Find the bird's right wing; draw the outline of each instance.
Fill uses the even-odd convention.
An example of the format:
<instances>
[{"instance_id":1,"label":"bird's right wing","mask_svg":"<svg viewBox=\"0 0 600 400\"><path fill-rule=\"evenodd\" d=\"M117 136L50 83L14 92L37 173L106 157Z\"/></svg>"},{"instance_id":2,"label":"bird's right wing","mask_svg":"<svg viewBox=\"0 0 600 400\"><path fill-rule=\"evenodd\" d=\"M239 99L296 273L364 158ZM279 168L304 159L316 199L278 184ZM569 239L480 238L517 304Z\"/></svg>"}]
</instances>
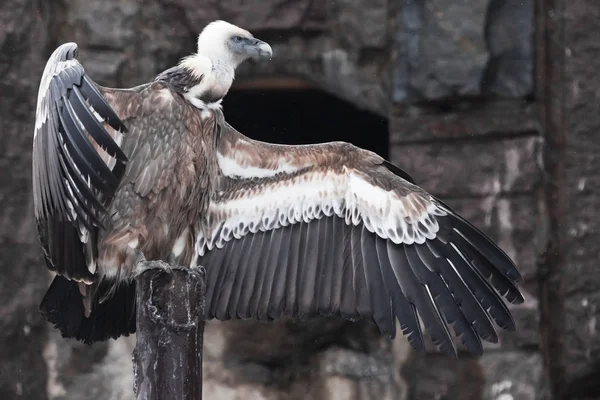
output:
<instances>
[{"instance_id":1,"label":"bird's right wing","mask_svg":"<svg viewBox=\"0 0 600 400\"><path fill-rule=\"evenodd\" d=\"M418 315L437 346L445 352L456 353L449 325L466 347L476 353L482 352L482 339L492 342L498 341L495 325L514 330L514 321L502 298L518 304L524 300L515 284L522 278L510 258L483 234L439 200L414 184L408 175L373 153L342 142L299 146L274 145L249 139L225 123L219 141L217 158L222 177L211 199L207 215L200 224L197 240L198 263L207 268L206 316L221 319L270 319L288 317L340 316L349 320L365 319L376 323L384 334L394 337L396 318L412 346L419 350L424 346Z\"/></svg>"},{"instance_id":2,"label":"bird's right wing","mask_svg":"<svg viewBox=\"0 0 600 400\"><path fill-rule=\"evenodd\" d=\"M47 62L39 88L33 145L33 189L35 216L41 243L45 254L48 268L70 279L88 283L94 281L95 265L95 235L103 216L124 172L127 159L117 143L117 136L128 131L126 127L92 81L88 77L76 57L78 49L76 43L66 43L57 48Z\"/></svg>"}]
</instances>

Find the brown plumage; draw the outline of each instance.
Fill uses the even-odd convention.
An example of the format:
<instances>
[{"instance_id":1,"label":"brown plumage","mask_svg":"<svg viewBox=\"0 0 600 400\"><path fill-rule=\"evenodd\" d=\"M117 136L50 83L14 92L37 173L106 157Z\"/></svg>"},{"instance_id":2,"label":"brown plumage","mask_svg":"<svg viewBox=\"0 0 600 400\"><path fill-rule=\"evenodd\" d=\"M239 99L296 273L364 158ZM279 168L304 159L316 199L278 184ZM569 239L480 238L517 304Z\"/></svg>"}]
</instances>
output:
<instances>
[{"instance_id":1,"label":"brown plumage","mask_svg":"<svg viewBox=\"0 0 600 400\"><path fill-rule=\"evenodd\" d=\"M109 218L105 219L105 229L99 234L99 265L104 267L106 275L118 274L117 270L124 269L128 275L137 252L141 251L148 259L168 260L175 242L188 229L188 236L194 237L192 221L196 221L205 213L208 206L208 193L212 192L217 168L214 151L214 144L217 122L221 115L217 112L208 114L203 120L198 109L172 91L164 82L158 81L151 84L123 101L118 91L101 88L102 93L118 114L124 107L131 116L122 119L129 131L120 146L129 159L124 176L108 209ZM188 248L176 261L183 265L189 265L194 254Z\"/></svg>"},{"instance_id":2,"label":"brown plumage","mask_svg":"<svg viewBox=\"0 0 600 400\"><path fill-rule=\"evenodd\" d=\"M42 302L42 311L65 335L91 342L134 332L134 269L138 256L186 266L203 265L207 270L207 317L225 319L336 316L351 320L366 319L378 324L382 333L394 337L396 319L414 348L424 348L419 316L436 345L445 352L456 353L449 325L467 348L479 354L482 350L481 340L497 341L495 325L514 330L514 322L501 297L518 304L523 299L515 285L521 278L512 261L484 235L440 201L416 185L407 174L375 154L343 142L298 146L268 144L247 138L226 123L214 97L215 87L223 88L215 76L206 94L198 86L198 74L186 77L186 68L166 70L152 83L128 90L103 88L92 84L74 58L75 45L67 44L56 50L42 81L34 147L34 195L38 225L49 268L59 273ZM78 101L78 91L103 122L100 130L86 114L94 115L87 106L68 108ZM76 144L66 150L58 144L70 141ZM91 163L98 154L105 167ZM194 91L184 82L193 82Z\"/></svg>"},{"instance_id":3,"label":"brown plumage","mask_svg":"<svg viewBox=\"0 0 600 400\"><path fill-rule=\"evenodd\" d=\"M158 75L154 82L129 89L117 89L102 87L92 82L76 59L77 46L73 43L62 45L53 53L46 66L39 90L33 153L34 202L37 225L48 268L58 273L41 305L42 312L66 335L89 342L133 332L134 290L133 278L137 258L162 259L179 265L190 265L195 257L195 234L197 222L206 211L216 174L215 142L221 120L220 101L231 85L236 67L247 58L271 57L270 45L252 37L249 32L220 20L208 25L199 36L197 53L182 60L180 64Z\"/></svg>"}]
</instances>

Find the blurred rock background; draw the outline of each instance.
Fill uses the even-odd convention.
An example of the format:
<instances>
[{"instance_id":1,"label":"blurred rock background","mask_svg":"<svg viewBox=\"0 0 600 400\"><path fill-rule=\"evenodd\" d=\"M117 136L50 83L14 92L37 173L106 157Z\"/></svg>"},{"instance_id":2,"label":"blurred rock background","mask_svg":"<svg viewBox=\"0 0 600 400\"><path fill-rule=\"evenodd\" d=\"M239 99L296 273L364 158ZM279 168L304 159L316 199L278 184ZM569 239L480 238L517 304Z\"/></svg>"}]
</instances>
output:
<instances>
[{"instance_id":1,"label":"blurred rock background","mask_svg":"<svg viewBox=\"0 0 600 400\"><path fill-rule=\"evenodd\" d=\"M209 322L205 340L204 391L206 399L447 399L527 400L532 399L600 399L600 271L598 266L600 155L600 5L594 0L222 0L1 0L0 5L0 399L132 399L131 352L136 340L131 337L89 347L59 338L36 311L50 278L44 268L33 221L30 173L34 110L39 80L48 56L61 42L78 42L81 61L94 81L108 86L133 86L149 80L195 48L195 37L210 20L223 19L242 26L273 45L275 56L270 63L244 65L225 103L226 119L243 132L255 138L290 143L345 140L381 153L411 174L424 187L444 199L493 238L516 260L525 278L525 304L514 309L519 331L502 335L500 344L489 346L481 359L462 354L457 361L432 352L415 354L401 336L393 341L381 338L373 325L327 320L305 323L282 321L273 323Z\"/></svg>"}]
</instances>

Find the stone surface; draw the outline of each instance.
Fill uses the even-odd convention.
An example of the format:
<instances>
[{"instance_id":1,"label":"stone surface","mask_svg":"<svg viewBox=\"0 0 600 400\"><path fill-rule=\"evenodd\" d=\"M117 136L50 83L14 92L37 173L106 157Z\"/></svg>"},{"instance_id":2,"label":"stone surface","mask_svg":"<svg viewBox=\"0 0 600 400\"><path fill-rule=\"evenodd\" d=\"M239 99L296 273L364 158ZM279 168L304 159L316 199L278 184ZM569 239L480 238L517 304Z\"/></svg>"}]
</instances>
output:
<instances>
[{"instance_id":1,"label":"stone surface","mask_svg":"<svg viewBox=\"0 0 600 400\"><path fill-rule=\"evenodd\" d=\"M270 30L275 31L289 30L296 31L300 30L323 31L329 27L325 24L328 15L328 11L339 3L327 5L320 1L308 0L270 0L260 3L263 7L257 7L258 3L251 1L242 2L234 0L227 0L223 1L215 0L204 1L200 3L193 0L158 0L163 7L185 10L185 19L188 27L201 27L212 20L221 19L227 16L229 21L252 31ZM356 7L356 3L349 3L350 7Z\"/></svg>"},{"instance_id":2,"label":"stone surface","mask_svg":"<svg viewBox=\"0 0 600 400\"><path fill-rule=\"evenodd\" d=\"M149 81L159 72L169 67L180 57L192 53L195 49L195 42L199 28L194 29L183 23L185 10L167 6L158 1L154 1L146 3L142 0L94 2L77 0L69 3L65 10L65 24L57 39L61 42L68 41L76 42L80 48L79 58L89 75L98 83L118 87L130 87Z\"/></svg>"},{"instance_id":3,"label":"stone surface","mask_svg":"<svg viewBox=\"0 0 600 400\"><path fill-rule=\"evenodd\" d=\"M533 93L534 83L534 44L534 0L491 0L487 11L486 20L485 38L489 55L489 60L481 82L483 93L488 96L493 95L509 98L516 98L529 96Z\"/></svg>"},{"instance_id":4,"label":"stone surface","mask_svg":"<svg viewBox=\"0 0 600 400\"><path fill-rule=\"evenodd\" d=\"M317 320L306 323L279 321L268 323L208 321L206 328L203 371L204 375L203 398L228 399L293 399L318 398L323 400L344 398L351 399L380 398L384 400L402 400L407 392L406 385L399 374L400 366L410 351L408 343L402 336L392 341L381 338L375 326L368 323L351 323L338 320ZM135 335L115 341L89 346L60 338L53 330L43 354L51 371L48 382L49 397L58 400L75 400L91 395L100 400L122 400L131 398L133 379L131 367L131 353L135 345Z\"/></svg>"},{"instance_id":5,"label":"stone surface","mask_svg":"<svg viewBox=\"0 0 600 400\"><path fill-rule=\"evenodd\" d=\"M436 354L416 355L406 363L403 372L410 384L408 400L442 399L449 400L469 399L502 400L532 400L539 399L542 389L542 360L539 354L535 352L516 352L489 352L480 358L470 357L461 357L457 360L450 359Z\"/></svg>"},{"instance_id":6,"label":"stone surface","mask_svg":"<svg viewBox=\"0 0 600 400\"><path fill-rule=\"evenodd\" d=\"M567 115L567 142L564 151L567 207L564 217L564 263L561 267L561 276L564 289L564 323L562 330L564 344L562 362L564 370L563 383L565 398L587 398L600 397L600 334L598 330L600 319L600 276L598 268L598 238L600 234L600 215L598 211L598 185L600 181L600 144L598 140L600 105L597 99L600 86L596 72L600 67L600 12L596 3L590 0L574 2L566 8L564 32L565 47L566 95L564 104Z\"/></svg>"},{"instance_id":7,"label":"stone surface","mask_svg":"<svg viewBox=\"0 0 600 400\"><path fill-rule=\"evenodd\" d=\"M468 357L461 357L457 360L450 359L437 354L416 355L406 363L403 372L410 384L408 399L413 400L439 399L452 400L466 399L507 400L535 400L539 398L542 388L542 360L539 354L534 352L489 352L480 358Z\"/></svg>"},{"instance_id":8,"label":"stone surface","mask_svg":"<svg viewBox=\"0 0 600 400\"><path fill-rule=\"evenodd\" d=\"M484 372L485 380L483 391L482 399L489 400L535 400L540 399L543 392L543 367L542 360L538 352L517 352L495 353L491 352L483 356L479 361L480 366Z\"/></svg>"},{"instance_id":9,"label":"stone surface","mask_svg":"<svg viewBox=\"0 0 600 400\"><path fill-rule=\"evenodd\" d=\"M391 148L390 157L395 164L411 175L419 185L441 198L446 199L450 197L495 196L506 193L519 193L532 192L540 178L539 153L540 139L535 135L501 140L475 141L430 142L400 145ZM469 167L464 167L466 161Z\"/></svg>"},{"instance_id":10,"label":"stone surface","mask_svg":"<svg viewBox=\"0 0 600 400\"><path fill-rule=\"evenodd\" d=\"M516 98L531 94L533 87L533 0L467 0L458 2L450 0L405 0L397 17L396 30L397 62L395 66L393 100L402 103L410 103L494 94L505 97Z\"/></svg>"},{"instance_id":11,"label":"stone surface","mask_svg":"<svg viewBox=\"0 0 600 400\"><path fill-rule=\"evenodd\" d=\"M90 346L63 339L55 332L51 332L51 339L44 350L45 357L48 362L50 374L48 382L48 398L59 400L78 400L84 398L93 398L99 400L130 400L134 398L133 391L133 379L131 355L135 344L135 336L129 337Z\"/></svg>"},{"instance_id":12,"label":"stone surface","mask_svg":"<svg viewBox=\"0 0 600 400\"><path fill-rule=\"evenodd\" d=\"M35 231L33 227L32 199L30 193L31 181L30 174L31 156L30 152L33 129L31 114L34 106L41 69L45 60L47 47L51 45L48 33L56 28L50 17L54 10L53 5L40 1L9 0L0 2L0 94L0 308L0 399L47 399L46 385L47 369L42 353L47 335L47 327L38 311L40 295L47 283L47 273L43 265Z\"/></svg>"},{"instance_id":13,"label":"stone surface","mask_svg":"<svg viewBox=\"0 0 600 400\"><path fill-rule=\"evenodd\" d=\"M598 337L600 333L600 290L591 290L587 289L571 295L565 302L564 343L565 381L565 391L570 398L580 398L592 396L600 396L600 384L598 380L600 368L600 346Z\"/></svg>"},{"instance_id":14,"label":"stone surface","mask_svg":"<svg viewBox=\"0 0 600 400\"><path fill-rule=\"evenodd\" d=\"M99 83L120 86L132 86L151 80L157 73L171 66L182 56L194 52L197 35L208 22L220 18L249 29L258 37L268 41L273 46L274 56L270 63L243 64L236 74L237 81L264 76L296 76L317 84L326 91L380 115L387 116L390 56L386 49L388 11L387 2L380 0L371 3L365 8L360 2L347 0L330 3L308 0L272 0L257 2L240 2L236 0L199 2L192 0L156 0L148 3L141 0L96 2L90 3L84 0L70 1L66 11L66 23L60 35L60 41L75 41L80 47L80 59L90 75Z\"/></svg>"},{"instance_id":15,"label":"stone surface","mask_svg":"<svg viewBox=\"0 0 600 400\"><path fill-rule=\"evenodd\" d=\"M394 111L390 118L390 143L395 144L418 142L432 140L444 140L449 141L457 139L474 138L491 138L509 134L512 136L516 134L531 134L540 131L540 125L535 116L536 111L535 104L523 101L499 102L487 103L476 102L462 103L458 102L447 105L450 109L443 112L436 112L435 107L414 109L407 112L395 104Z\"/></svg>"},{"instance_id":16,"label":"stone surface","mask_svg":"<svg viewBox=\"0 0 600 400\"><path fill-rule=\"evenodd\" d=\"M413 400L438 399L481 399L484 380L483 373L475 358L468 357L456 360L436 354L415 354L404 366L403 373L410 385L408 399Z\"/></svg>"},{"instance_id":17,"label":"stone surface","mask_svg":"<svg viewBox=\"0 0 600 400\"><path fill-rule=\"evenodd\" d=\"M213 395L225 398L237 398L241 393L252 398L279 399L303 399L308 398L331 399L361 399L366 398L401 399L406 390L404 382L397 374L396 363L401 363L407 350L408 343L403 337L392 341L381 338L374 325L366 323L350 323L334 319L323 319L300 323L292 321L278 321L267 323L254 323L246 321L231 321L227 322L211 321L207 324L205 341L204 370L205 379L204 394L208 398Z\"/></svg>"}]
</instances>

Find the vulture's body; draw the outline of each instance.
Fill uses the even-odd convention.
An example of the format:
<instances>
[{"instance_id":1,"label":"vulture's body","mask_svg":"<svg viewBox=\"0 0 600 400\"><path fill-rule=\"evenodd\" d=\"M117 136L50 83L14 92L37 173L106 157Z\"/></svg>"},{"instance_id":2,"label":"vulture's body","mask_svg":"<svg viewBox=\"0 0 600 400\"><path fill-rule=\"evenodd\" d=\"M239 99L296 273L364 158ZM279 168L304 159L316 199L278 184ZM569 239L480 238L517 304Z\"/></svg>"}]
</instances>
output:
<instances>
[{"instance_id":1,"label":"vulture's body","mask_svg":"<svg viewBox=\"0 0 600 400\"><path fill-rule=\"evenodd\" d=\"M424 348L418 315L440 350L456 352L448 325L468 349L481 353L481 339L497 341L495 325L514 330L514 322L501 296L516 304L523 300L515 284L521 277L509 258L490 240L437 199L414 184L408 175L373 153L342 142L300 146L271 145L245 137L226 123L219 105L233 79L235 67L255 50L257 55L270 55L270 47L238 28L222 23L219 29L207 29L200 35L198 54L159 75L154 82L131 89L100 88L89 79L75 57L75 44L59 46L48 62L40 87L34 143L34 193L36 217L48 267L58 273L43 301L41 310L64 334L90 343L135 331L135 266L140 257L188 267L202 264L207 270L207 317L220 319L337 316L352 320L365 319L375 322L384 334L394 337L396 318L415 349Z\"/></svg>"}]
</instances>

